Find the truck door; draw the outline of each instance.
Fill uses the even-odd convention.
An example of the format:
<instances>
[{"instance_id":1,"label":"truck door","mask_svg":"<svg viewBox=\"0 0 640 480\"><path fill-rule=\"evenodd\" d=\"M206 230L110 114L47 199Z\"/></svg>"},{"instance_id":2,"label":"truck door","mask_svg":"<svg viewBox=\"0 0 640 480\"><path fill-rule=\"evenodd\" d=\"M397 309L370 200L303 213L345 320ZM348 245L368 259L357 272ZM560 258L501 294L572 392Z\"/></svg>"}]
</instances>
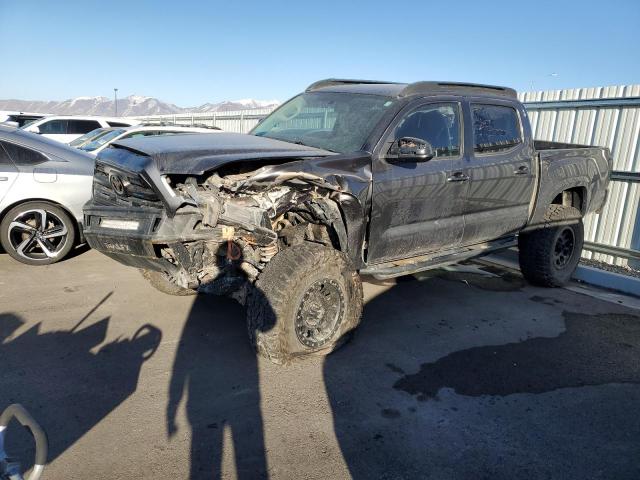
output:
<instances>
[{"instance_id":1,"label":"truck door","mask_svg":"<svg viewBox=\"0 0 640 480\"><path fill-rule=\"evenodd\" d=\"M464 206L464 230L462 245L470 245L496 239L505 235L517 232L527 222L530 202L533 194L535 172L533 163L534 153L529 131L524 114L514 104L497 100L478 99L477 101L471 100L465 104L466 120L472 127L468 133L468 138L472 148L464 172L469 179L469 187Z\"/></svg>"},{"instance_id":2,"label":"truck door","mask_svg":"<svg viewBox=\"0 0 640 480\"><path fill-rule=\"evenodd\" d=\"M3 146L3 142L0 141L0 204L8 192L18 175L18 171Z\"/></svg>"},{"instance_id":3,"label":"truck door","mask_svg":"<svg viewBox=\"0 0 640 480\"><path fill-rule=\"evenodd\" d=\"M390 127L385 135L380 151L374 154L373 169L372 214L370 226L367 263L377 263L414 256L459 245L463 234L462 204L467 184L462 177L452 178L453 171L461 169L463 156L462 147L463 132L462 125L462 107L459 101L422 102L407 107ZM420 139L429 143L432 148L433 157L429 159L419 158L400 158L393 154L402 138Z\"/></svg>"}]
</instances>

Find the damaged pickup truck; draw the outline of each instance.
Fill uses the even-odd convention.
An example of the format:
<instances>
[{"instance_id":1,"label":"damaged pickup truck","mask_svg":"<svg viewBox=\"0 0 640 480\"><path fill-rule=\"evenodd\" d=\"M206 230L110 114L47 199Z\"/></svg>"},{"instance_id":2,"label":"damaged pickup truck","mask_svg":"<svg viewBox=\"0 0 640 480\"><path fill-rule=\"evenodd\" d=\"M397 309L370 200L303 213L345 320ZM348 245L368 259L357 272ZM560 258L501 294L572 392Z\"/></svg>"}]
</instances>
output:
<instances>
[{"instance_id":1,"label":"damaged pickup truck","mask_svg":"<svg viewBox=\"0 0 640 480\"><path fill-rule=\"evenodd\" d=\"M332 79L314 83L306 91L282 105L247 134L223 133L149 137L116 142L97 157L92 200L84 208L84 233L91 247L124 264L139 268L154 287L172 295L203 293L230 294L246 305L249 336L256 350L279 364L305 354L325 354L335 349L360 320L363 300L360 274L386 279L442 266L519 244L521 270L526 278L537 285L557 286L567 282L578 263L583 243L583 216L604 206L609 178L610 156L606 148L533 141L526 111L513 90L500 87L439 82L397 83Z\"/></svg>"}]
</instances>

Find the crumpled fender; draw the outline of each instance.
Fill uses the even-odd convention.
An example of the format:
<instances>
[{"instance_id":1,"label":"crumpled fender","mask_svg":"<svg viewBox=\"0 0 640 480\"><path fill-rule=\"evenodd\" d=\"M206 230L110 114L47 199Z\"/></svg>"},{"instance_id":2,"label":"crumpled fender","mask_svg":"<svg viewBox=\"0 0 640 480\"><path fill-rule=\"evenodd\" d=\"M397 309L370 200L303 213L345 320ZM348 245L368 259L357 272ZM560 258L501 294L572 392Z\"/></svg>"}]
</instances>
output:
<instances>
[{"instance_id":1,"label":"crumpled fender","mask_svg":"<svg viewBox=\"0 0 640 480\"><path fill-rule=\"evenodd\" d=\"M332 192L330 198L338 207L342 220L342 225L333 225L340 240L342 250L346 252L358 268L364 265L363 249L366 233L366 220L370 205L370 197L372 177L371 172L371 156L366 152L359 152L354 155L337 155L325 158L312 159L262 167L256 170L254 174L230 187L230 190L237 192L247 192L253 190L267 189L285 183L292 186L314 186Z\"/></svg>"}]
</instances>

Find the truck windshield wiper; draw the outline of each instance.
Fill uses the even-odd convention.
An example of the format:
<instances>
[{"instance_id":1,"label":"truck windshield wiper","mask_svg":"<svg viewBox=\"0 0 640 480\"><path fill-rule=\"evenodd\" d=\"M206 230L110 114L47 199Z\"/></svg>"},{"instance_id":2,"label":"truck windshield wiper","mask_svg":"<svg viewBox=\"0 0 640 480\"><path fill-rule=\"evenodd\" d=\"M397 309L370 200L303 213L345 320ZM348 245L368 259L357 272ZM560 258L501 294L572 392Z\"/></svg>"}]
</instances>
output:
<instances>
[{"instance_id":1,"label":"truck windshield wiper","mask_svg":"<svg viewBox=\"0 0 640 480\"><path fill-rule=\"evenodd\" d=\"M307 146L307 147L325 150L334 153L340 153L333 150L321 146L317 146L311 145L304 143L299 139L295 139L288 142L293 143L299 145Z\"/></svg>"}]
</instances>

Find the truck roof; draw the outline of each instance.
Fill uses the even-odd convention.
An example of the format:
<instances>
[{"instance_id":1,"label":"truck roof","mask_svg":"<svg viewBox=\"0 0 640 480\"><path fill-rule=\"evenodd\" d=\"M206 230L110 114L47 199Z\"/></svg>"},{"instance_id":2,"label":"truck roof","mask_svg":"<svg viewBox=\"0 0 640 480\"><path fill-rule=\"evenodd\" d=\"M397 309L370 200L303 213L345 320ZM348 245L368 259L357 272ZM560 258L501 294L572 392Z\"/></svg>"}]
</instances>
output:
<instances>
[{"instance_id":1,"label":"truck roof","mask_svg":"<svg viewBox=\"0 0 640 480\"><path fill-rule=\"evenodd\" d=\"M446 94L476 96L484 96L517 98L516 90L506 87L470 83L435 81L424 81L412 83L402 83L383 81L347 79L335 79L331 78L315 82L307 88L306 92L318 91L333 92L358 93L396 97L406 97L416 95L431 95Z\"/></svg>"}]
</instances>

